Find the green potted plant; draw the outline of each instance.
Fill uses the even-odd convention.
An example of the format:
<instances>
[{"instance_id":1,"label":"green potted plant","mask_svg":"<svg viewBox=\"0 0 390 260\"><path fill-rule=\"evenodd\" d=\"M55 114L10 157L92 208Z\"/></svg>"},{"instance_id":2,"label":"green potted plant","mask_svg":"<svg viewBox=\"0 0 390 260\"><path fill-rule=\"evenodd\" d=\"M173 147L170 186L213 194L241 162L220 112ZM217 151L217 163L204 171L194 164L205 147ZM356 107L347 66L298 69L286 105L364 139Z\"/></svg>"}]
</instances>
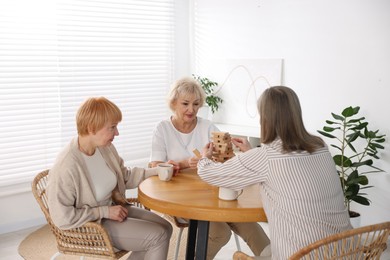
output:
<instances>
[{"instance_id":1,"label":"green potted plant","mask_svg":"<svg viewBox=\"0 0 390 260\"><path fill-rule=\"evenodd\" d=\"M380 149L384 149L385 135L379 134L379 130L373 131L369 130L368 123L364 117L358 116L360 107L353 107L349 106L342 111L341 115L331 113L334 120L326 120L326 124L323 128L323 131L317 130L320 134L333 140L335 142L330 145L336 149L336 153L333 157L340 179L343 192L344 192L345 204L349 211L351 217L358 216L361 214L355 212L351 212L350 207L351 201L364 205L370 205L370 200L365 196L368 195L361 190L373 187L368 185L369 181L365 174L384 171L374 166L374 160L379 159L378 153Z\"/></svg>"},{"instance_id":2,"label":"green potted plant","mask_svg":"<svg viewBox=\"0 0 390 260\"><path fill-rule=\"evenodd\" d=\"M201 77L198 75L194 75L193 73L193 78L197 80L200 84L204 91L206 95L206 101L205 99L206 104L210 107L213 114L217 111L218 111L220 104L222 104L223 100L218 96L214 94L214 87L218 86L218 83L212 81L205 77Z\"/></svg>"}]
</instances>

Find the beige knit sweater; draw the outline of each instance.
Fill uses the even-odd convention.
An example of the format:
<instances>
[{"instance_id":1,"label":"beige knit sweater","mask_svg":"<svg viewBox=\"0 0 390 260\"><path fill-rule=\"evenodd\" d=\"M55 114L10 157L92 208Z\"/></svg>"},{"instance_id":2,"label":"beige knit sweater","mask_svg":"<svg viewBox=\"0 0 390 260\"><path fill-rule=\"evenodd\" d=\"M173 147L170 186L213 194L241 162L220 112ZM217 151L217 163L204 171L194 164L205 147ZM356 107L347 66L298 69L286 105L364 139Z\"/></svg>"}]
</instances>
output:
<instances>
[{"instance_id":1,"label":"beige knit sweater","mask_svg":"<svg viewBox=\"0 0 390 260\"><path fill-rule=\"evenodd\" d=\"M97 202L95 198L92 186L92 181L93 175L88 172L87 166L78 147L78 139L76 136L64 149L59 155L49 173L49 180L47 189L48 195L48 201L51 217L56 226L62 229L68 229L78 227L89 221L96 221L100 222L102 218L108 218L108 208L111 204L111 200ZM135 188L145 179L156 174L155 169L147 169L135 167L131 169L124 166L124 162L115 149L114 144L107 147L98 147L109 168L115 173L117 180L117 188L124 199L126 189Z\"/></svg>"}]
</instances>

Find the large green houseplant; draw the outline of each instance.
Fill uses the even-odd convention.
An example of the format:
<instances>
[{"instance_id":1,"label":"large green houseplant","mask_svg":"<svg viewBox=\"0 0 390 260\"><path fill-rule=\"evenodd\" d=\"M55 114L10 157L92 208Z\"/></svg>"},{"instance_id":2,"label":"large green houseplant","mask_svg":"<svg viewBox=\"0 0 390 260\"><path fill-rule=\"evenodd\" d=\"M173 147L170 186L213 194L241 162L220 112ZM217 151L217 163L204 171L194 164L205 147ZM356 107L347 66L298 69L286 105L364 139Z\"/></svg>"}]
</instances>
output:
<instances>
[{"instance_id":1,"label":"large green houseplant","mask_svg":"<svg viewBox=\"0 0 390 260\"><path fill-rule=\"evenodd\" d=\"M223 100L218 96L214 94L214 87L215 87L219 86L217 82L212 81L205 77L201 77L198 75L194 75L193 73L193 78L197 80L200 84L204 91L206 95L206 101L205 99L206 104L210 107L213 114L217 111L218 111L220 104L222 104Z\"/></svg>"},{"instance_id":2,"label":"large green houseplant","mask_svg":"<svg viewBox=\"0 0 390 260\"><path fill-rule=\"evenodd\" d=\"M351 215L350 206L351 201L364 205L370 205L370 201L366 196L367 194L362 192L362 190L373 186L368 186L369 180L365 174L384 171L374 166L374 160L379 159L378 153L380 149L384 149L385 135L379 134L379 130L373 131L369 130L368 123L364 117L358 116L360 107L353 107L349 106L342 111L341 115L331 113L334 120L326 120L327 125L323 127L323 131L317 131L322 135L335 141L330 145L336 149L336 153L333 157L340 178L341 184L344 194L345 204Z\"/></svg>"}]
</instances>

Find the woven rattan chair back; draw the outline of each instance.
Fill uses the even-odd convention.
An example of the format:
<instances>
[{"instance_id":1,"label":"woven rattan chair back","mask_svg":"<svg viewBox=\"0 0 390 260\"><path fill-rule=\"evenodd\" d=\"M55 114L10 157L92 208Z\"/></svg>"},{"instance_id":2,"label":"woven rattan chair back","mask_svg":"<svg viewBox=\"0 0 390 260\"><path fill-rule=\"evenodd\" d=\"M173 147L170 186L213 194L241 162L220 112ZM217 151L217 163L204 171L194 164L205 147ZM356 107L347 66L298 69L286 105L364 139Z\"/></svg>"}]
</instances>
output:
<instances>
[{"instance_id":1,"label":"woven rattan chair back","mask_svg":"<svg viewBox=\"0 0 390 260\"><path fill-rule=\"evenodd\" d=\"M380 259L381 254L387 249L387 242L390 232L390 221L349 230L333 235L313 243L301 249L289 258L291 260L306 259L341 260Z\"/></svg>"},{"instance_id":2,"label":"woven rattan chair back","mask_svg":"<svg viewBox=\"0 0 390 260\"><path fill-rule=\"evenodd\" d=\"M89 222L80 227L67 230L62 230L56 227L52 221L48 205L48 200L46 191L46 187L48 182L48 176L49 170L45 170L37 175L32 182L32 192L45 216L46 219L56 239L58 251L52 258L53 260L59 253L100 258L113 259L118 259L128 253L128 251L122 250L116 251L113 246L110 237L102 225L94 222ZM135 200L129 202L139 203Z\"/></svg>"},{"instance_id":3,"label":"woven rattan chair back","mask_svg":"<svg viewBox=\"0 0 390 260\"><path fill-rule=\"evenodd\" d=\"M390 222L386 222L353 229L332 235L309 245L301 249L291 256L288 260L303 260L358 260L380 259L381 254L387 249L387 243L390 233ZM256 258L247 255L242 252L238 251L233 254L233 260L251 260Z\"/></svg>"}]
</instances>

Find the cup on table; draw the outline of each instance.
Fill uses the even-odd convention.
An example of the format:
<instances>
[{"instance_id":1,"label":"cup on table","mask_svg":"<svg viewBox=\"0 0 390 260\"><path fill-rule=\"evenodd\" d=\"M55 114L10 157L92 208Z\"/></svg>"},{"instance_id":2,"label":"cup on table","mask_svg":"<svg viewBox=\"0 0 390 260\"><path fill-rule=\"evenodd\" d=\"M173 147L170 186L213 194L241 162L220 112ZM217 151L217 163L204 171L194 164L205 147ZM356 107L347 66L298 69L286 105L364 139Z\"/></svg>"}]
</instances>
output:
<instances>
[{"instance_id":1,"label":"cup on table","mask_svg":"<svg viewBox=\"0 0 390 260\"><path fill-rule=\"evenodd\" d=\"M157 165L157 172L160 180L164 181L168 181L172 179L174 169L172 164L166 163L161 163Z\"/></svg>"},{"instance_id":2,"label":"cup on table","mask_svg":"<svg viewBox=\"0 0 390 260\"><path fill-rule=\"evenodd\" d=\"M243 190L238 191L227 188L221 187L219 187L219 198L223 200L235 200L242 194Z\"/></svg>"}]
</instances>

